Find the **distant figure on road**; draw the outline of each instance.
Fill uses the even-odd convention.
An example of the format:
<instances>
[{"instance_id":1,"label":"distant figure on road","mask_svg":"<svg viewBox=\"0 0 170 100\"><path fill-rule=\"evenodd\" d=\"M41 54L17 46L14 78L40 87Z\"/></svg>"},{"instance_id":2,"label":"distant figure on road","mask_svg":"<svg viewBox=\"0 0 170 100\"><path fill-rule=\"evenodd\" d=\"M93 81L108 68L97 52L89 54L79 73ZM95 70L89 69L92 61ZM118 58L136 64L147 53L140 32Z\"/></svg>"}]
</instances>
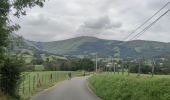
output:
<instances>
[{"instance_id":1,"label":"distant figure on road","mask_svg":"<svg viewBox=\"0 0 170 100\"><path fill-rule=\"evenodd\" d=\"M72 76L72 74L70 70L68 73L68 80L71 80Z\"/></svg>"}]
</instances>

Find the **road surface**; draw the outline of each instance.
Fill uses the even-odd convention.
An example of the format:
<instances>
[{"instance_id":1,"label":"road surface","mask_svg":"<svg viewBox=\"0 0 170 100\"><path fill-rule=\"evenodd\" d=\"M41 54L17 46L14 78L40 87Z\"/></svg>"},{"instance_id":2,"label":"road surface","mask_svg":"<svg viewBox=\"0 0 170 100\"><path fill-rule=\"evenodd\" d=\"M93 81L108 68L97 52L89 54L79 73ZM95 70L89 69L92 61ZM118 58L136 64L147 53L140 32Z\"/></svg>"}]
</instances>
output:
<instances>
[{"instance_id":1,"label":"road surface","mask_svg":"<svg viewBox=\"0 0 170 100\"><path fill-rule=\"evenodd\" d=\"M32 100L100 100L97 96L90 91L89 90L87 86L86 81L87 77L77 77L70 80L66 80L60 83L53 87L48 89L48 90L41 92L36 95L32 97Z\"/></svg>"}]
</instances>

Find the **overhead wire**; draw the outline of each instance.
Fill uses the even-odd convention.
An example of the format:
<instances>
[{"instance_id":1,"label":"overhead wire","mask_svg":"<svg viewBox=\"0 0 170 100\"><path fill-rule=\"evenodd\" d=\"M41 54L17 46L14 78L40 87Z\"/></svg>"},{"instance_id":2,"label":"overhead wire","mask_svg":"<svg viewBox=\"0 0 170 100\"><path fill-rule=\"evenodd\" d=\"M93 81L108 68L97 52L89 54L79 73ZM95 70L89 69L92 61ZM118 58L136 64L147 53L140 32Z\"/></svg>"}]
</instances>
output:
<instances>
[{"instance_id":1,"label":"overhead wire","mask_svg":"<svg viewBox=\"0 0 170 100\"><path fill-rule=\"evenodd\" d=\"M145 28L134 36L129 40L131 40L135 39L142 35L143 34L150 28L155 24L156 24L157 20L158 21L170 11L170 9L167 10L167 11L160 16L153 22L150 24Z\"/></svg>"},{"instance_id":2,"label":"overhead wire","mask_svg":"<svg viewBox=\"0 0 170 100\"><path fill-rule=\"evenodd\" d=\"M168 2L155 13L148 19L138 27L136 29L123 39L123 41L127 40L131 35L135 33L146 24L159 13L166 7L170 4L170 2Z\"/></svg>"}]
</instances>

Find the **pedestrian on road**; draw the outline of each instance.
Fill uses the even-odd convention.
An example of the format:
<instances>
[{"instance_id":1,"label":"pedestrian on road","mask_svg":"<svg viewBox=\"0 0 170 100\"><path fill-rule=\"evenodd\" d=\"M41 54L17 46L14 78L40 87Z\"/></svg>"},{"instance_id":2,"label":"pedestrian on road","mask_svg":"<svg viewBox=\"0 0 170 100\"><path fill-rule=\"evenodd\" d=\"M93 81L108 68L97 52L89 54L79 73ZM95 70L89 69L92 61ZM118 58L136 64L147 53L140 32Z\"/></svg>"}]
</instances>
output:
<instances>
[{"instance_id":1,"label":"pedestrian on road","mask_svg":"<svg viewBox=\"0 0 170 100\"><path fill-rule=\"evenodd\" d=\"M72 74L70 70L68 73L68 80L71 80L72 76Z\"/></svg>"}]
</instances>

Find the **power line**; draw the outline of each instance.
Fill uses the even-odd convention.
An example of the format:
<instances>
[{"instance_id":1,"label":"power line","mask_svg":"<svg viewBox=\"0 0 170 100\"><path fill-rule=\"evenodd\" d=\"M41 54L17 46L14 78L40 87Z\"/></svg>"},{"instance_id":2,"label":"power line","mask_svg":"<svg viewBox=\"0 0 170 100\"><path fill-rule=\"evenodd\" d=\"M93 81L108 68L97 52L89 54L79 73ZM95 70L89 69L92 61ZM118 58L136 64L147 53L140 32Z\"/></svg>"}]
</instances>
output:
<instances>
[{"instance_id":1,"label":"power line","mask_svg":"<svg viewBox=\"0 0 170 100\"><path fill-rule=\"evenodd\" d=\"M131 40L135 39L136 38L137 38L143 34L150 28L158 21L165 15L170 11L170 9L169 9L159 17L153 22L141 31L135 35L135 36L130 39Z\"/></svg>"},{"instance_id":2,"label":"power line","mask_svg":"<svg viewBox=\"0 0 170 100\"><path fill-rule=\"evenodd\" d=\"M168 5L170 4L170 2L167 3L161 8L153 15L151 17L138 27L136 29L123 39L124 40L128 39L130 36L136 32L143 26L147 23L154 17L161 11Z\"/></svg>"}]
</instances>

